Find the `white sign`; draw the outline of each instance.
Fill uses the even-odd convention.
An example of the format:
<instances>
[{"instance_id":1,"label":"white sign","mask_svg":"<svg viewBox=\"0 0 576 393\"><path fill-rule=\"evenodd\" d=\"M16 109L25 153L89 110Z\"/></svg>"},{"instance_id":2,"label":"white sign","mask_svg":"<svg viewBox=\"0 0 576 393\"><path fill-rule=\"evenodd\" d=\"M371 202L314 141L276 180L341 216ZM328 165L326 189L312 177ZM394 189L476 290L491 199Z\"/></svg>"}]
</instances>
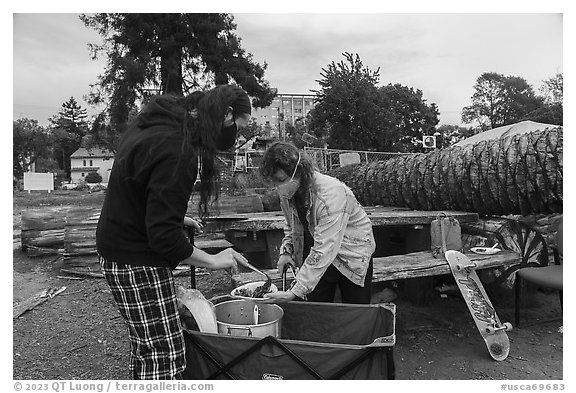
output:
<instances>
[{"instance_id":1,"label":"white sign","mask_svg":"<svg viewBox=\"0 0 576 393\"><path fill-rule=\"evenodd\" d=\"M341 153L339 156L340 161L340 165L341 167L352 164L360 163L360 155L356 152L353 152L349 153Z\"/></svg>"},{"instance_id":2,"label":"white sign","mask_svg":"<svg viewBox=\"0 0 576 393\"><path fill-rule=\"evenodd\" d=\"M45 190L50 193L54 188L54 177L53 173L41 173L26 172L24 175L24 190L29 192L33 190Z\"/></svg>"}]
</instances>

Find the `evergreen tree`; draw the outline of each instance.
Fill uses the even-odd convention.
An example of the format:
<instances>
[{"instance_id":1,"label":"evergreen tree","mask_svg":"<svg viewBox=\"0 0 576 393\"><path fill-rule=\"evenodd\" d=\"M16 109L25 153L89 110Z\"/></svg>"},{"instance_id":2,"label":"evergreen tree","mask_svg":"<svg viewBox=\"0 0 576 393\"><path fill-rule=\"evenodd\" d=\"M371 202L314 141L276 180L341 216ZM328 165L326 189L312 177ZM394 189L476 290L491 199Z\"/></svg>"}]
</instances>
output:
<instances>
[{"instance_id":1,"label":"evergreen tree","mask_svg":"<svg viewBox=\"0 0 576 393\"><path fill-rule=\"evenodd\" d=\"M268 65L254 62L251 55L241 47L241 39L233 33L236 28L231 14L199 14L195 13L145 14L110 14L80 15L85 25L98 31L105 41L102 45L90 45L94 59L102 52L108 57L108 65L98 84L94 85L88 101L93 104L107 104L107 119L110 123L112 135L108 132L102 133L102 126L96 130L106 137L110 145L125 128L131 112L136 109L138 104L152 94L165 93L180 95L219 84L235 83L244 88L253 99L254 107L267 107L275 96L263 74Z\"/></svg>"},{"instance_id":2,"label":"evergreen tree","mask_svg":"<svg viewBox=\"0 0 576 393\"><path fill-rule=\"evenodd\" d=\"M88 130L87 113L86 109L82 108L72 96L67 102L63 103L59 113L49 119L54 151L53 150L54 158L58 163L59 167L66 172L67 179L71 177L70 157L81 145L83 137L87 134Z\"/></svg>"}]
</instances>

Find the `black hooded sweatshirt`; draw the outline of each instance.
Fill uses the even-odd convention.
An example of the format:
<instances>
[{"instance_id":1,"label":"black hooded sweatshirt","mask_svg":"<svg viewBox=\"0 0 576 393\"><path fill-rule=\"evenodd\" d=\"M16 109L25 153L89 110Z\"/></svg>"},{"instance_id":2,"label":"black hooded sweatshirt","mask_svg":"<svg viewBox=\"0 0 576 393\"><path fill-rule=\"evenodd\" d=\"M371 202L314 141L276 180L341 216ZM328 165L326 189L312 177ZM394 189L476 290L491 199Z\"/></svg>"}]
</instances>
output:
<instances>
[{"instance_id":1,"label":"black hooded sweatshirt","mask_svg":"<svg viewBox=\"0 0 576 393\"><path fill-rule=\"evenodd\" d=\"M169 267L173 269L183 260L192 254L193 248L185 236L183 230L183 221L196 177L197 171L197 160L191 151L183 153L183 136L181 131L185 113L183 109L172 104L171 99L150 102L138 116L136 122L126 130L121 139L110 176L107 190L96 233L97 249L100 256L108 260L130 265Z\"/></svg>"}]
</instances>

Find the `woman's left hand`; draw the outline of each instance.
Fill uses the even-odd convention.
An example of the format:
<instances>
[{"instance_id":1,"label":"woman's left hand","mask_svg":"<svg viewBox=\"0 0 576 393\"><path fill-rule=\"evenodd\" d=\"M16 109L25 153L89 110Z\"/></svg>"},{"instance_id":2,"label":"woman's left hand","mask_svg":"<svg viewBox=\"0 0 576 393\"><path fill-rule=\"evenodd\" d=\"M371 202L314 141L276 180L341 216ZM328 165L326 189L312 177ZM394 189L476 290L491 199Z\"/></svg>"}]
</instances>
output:
<instances>
[{"instance_id":1,"label":"woman's left hand","mask_svg":"<svg viewBox=\"0 0 576 393\"><path fill-rule=\"evenodd\" d=\"M296 295L291 291L279 291L275 292L267 293L266 292L265 297L269 299L266 300L262 302L266 303L284 303L295 300L296 299Z\"/></svg>"},{"instance_id":2,"label":"woman's left hand","mask_svg":"<svg viewBox=\"0 0 576 393\"><path fill-rule=\"evenodd\" d=\"M204 226L201 222L195 219L188 217L184 216L184 225L186 226L193 227L195 231L196 234L202 234Z\"/></svg>"}]
</instances>

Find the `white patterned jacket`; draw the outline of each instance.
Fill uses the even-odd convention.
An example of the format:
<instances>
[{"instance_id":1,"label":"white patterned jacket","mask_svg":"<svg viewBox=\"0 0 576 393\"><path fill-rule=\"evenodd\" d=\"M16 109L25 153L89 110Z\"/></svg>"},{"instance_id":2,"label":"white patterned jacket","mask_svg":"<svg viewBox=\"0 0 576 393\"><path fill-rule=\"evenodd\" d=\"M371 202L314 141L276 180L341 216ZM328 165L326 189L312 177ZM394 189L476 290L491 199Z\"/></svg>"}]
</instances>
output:
<instances>
[{"instance_id":1,"label":"white patterned jacket","mask_svg":"<svg viewBox=\"0 0 576 393\"><path fill-rule=\"evenodd\" d=\"M371 221L351 190L342 181L315 171L313 185L310 190L310 202L306 217L309 224L309 230L315 241L307 257L303 262L304 230L293 201L281 197L280 204L285 217L284 236L279 254L290 254L299 268L294 285L291 290L296 296L303 298L314 289L331 263L346 277L355 284L363 286L370 259L375 249L375 243Z\"/></svg>"}]
</instances>

